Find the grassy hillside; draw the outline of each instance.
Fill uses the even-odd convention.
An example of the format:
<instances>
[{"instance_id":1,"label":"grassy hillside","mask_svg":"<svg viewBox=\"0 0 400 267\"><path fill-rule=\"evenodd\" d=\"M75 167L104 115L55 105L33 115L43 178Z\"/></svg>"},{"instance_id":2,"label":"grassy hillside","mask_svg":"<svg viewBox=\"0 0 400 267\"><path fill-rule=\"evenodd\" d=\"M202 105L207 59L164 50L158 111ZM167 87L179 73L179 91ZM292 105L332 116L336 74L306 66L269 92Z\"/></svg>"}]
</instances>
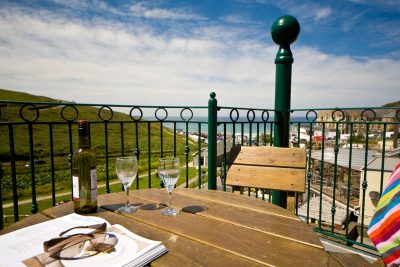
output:
<instances>
[{"instance_id":1,"label":"grassy hillside","mask_svg":"<svg viewBox=\"0 0 400 267\"><path fill-rule=\"evenodd\" d=\"M400 107L400 100L398 101L397 101L385 104L385 105L382 106L385 107Z\"/></svg>"},{"instance_id":2,"label":"grassy hillside","mask_svg":"<svg viewBox=\"0 0 400 267\"><path fill-rule=\"evenodd\" d=\"M77 148L77 127L76 122L71 122L71 127L72 143L69 142L69 129L70 125L62 118L61 113L63 106L55 106L40 109L40 114L36 122L41 124L33 124L33 133L34 153L35 159L39 159L50 156L50 142L49 121L53 124L52 128L53 134L54 154L57 156L64 156L69 154L70 144L73 148ZM109 147L108 150L109 155L116 156L121 154L121 130L120 121L125 121L123 132L124 136L124 149L125 153L133 153L136 143L136 126L138 126L139 146L142 154L146 154L148 150L148 123L143 121L136 124L131 119L129 115L119 112L114 111L112 120L107 124L108 142ZM91 140L92 148L95 149L97 156L101 159L105 154L105 125L98 117L99 108L84 106L76 106L79 113L77 120L84 119L92 122L91 127ZM24 125L17 125L13 127L14 134L15 156L17 159L26 160L29 158L29 142L28 127L25 123ZM14 92L0 89L0 99L58 102L58 100L40 96L36 96L24 93ZM23 122L19 115L20 105L9 105L1 107L1 113L0 122ZM151 153L160 152L161 148L160 129L160 123L150 123L150 149ZM0 160L5 161L9 161L9 129L5 126L0 126L0 137L3 142L0 148ZM164 127L163 130L163 147L164 151L173 151L173 132ZM177 136L177 150L180 155L184 152L185 141L181 136ZM64 114L66 118L73 118L76 112L71 108L67 108ZM24 113L29 118L33 118L33 111L24 108ZM111 113L103 110L102 115L105 117L109 117Z\"/></svg>"},{"instance_id":3,"label":"grassy hillside","mask_svg":"<svg viewBox=\"0 0 400 267\"><path fill-rule=\"evenodd\" d=\"M31 95L31 94L21 92L13 91L2 89L0 89L0 99L3 100L23 101L29 101L48 102L59 102L59 100L56 100L48 97L42 96Z\"/></svg>"},{"instance_id":4,"label":"grassy hillside","mask_svg":"<svg viewBox=\"0 0 400 267\"><path fill-rule=\"evenodd\" d=\"M53 152L57 183L69 180L69 167L68 157L70 149L74 150L78 147L77 125L76 120L83 119L91 121L90 135L92 147L95 151L98 162L98 172L99 180L105 179L106 169L105 162L106 148L108 152L110 177L115 178L113 166L116 157L121 155L123 150L125 155L133 155L136 148L140 150L140 172L147 172L148 164L148 155L151 154L151 169L155 168L161 151L161 142L165 157L173 154L174 132L163 126L163 139L160 139L161 127L159 122L149 123L143 120L138 123L133 122L129 115L121 112L114 111L112 120L105 125L98 117L99 108L90 106L76 106L79 115L74 122L69 123L62 118L61 113L64 106L56 105L52 106L39 104L39 117L32 126L33 152L34 158L45 164L35 164L37 185L44 185L50 182L51 144ZM30 188L30 169L27 165L30 157L29 144L29 127L19 115L21 104L8 104L0 103L0 141L0 158L5 176L2 181L3 198L5 191L11 191L11 150L10 141L12 136L14 145L14 159L16 163L16 170L19 190ZM59 103L60 100L0 89L0 99L4 100ZM181 158L181 162L185 163L185 139L177 134L176 139L176 146L177 156ZM30 119L35 116L35 111L28 108L23 109L23 114ZM64 113L65 117L69 119L74 117L76 113L72 108L67 108ZM190 159L197 148L197 144L189 140ZM22 122L13 125L12 129L2 122ZM106 118L110 117L110 112L103 110L102 115ZM136 144L136 126L138 133L138 148ZM106 147L106 127L107 129L108 147ZM123 148L121 144L121 131L123 135ZM121 121L126 122L121 130ZM50 134L50 123L52 128L52 136ZM150 126L150 134L147 130ZM53 143L49 142L52 137Z\"/></svg>"}]
</instances>

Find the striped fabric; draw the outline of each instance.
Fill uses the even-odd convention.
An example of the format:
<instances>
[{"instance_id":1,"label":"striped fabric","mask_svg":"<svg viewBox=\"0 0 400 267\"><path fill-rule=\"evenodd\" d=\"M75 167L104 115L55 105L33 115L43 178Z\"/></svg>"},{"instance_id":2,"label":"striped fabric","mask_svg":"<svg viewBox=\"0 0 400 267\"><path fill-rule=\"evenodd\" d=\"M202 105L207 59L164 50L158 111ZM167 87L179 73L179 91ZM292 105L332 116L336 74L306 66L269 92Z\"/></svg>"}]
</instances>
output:
<instances>
[{"instance_id":1,"label":"striped fabric","mask_svg":"<svg viewBox=\"0 0 400 267\"><path fill-rule=\"evenodd\" d=\"M392 174L376 208L376 211L369 226L368 235L381 255L384 262L388 267L400 266L400 164L398 164Z\"/></svg>"}]
</instances>

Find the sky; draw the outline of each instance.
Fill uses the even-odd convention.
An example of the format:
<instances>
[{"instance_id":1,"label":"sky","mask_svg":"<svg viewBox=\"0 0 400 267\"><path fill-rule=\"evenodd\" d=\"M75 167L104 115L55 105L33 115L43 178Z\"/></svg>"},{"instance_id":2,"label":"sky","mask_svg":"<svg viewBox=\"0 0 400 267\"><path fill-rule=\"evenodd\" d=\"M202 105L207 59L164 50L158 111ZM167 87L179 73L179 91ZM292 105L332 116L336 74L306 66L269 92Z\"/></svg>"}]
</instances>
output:
<instances>
[{"instance_id":1,"label":"sky","mask_svg":"<svg viewBox=\"0 0 400 267\"><path fill-rule=\"evenodd\" d=\"M147 105L207 106L210 92L216 92L218 105L273 109L275 92L275 58L278 47L272 40L270 30L274 20L283 15L291 15L297 18L301 26L300 34L291 47L294 59L293 67L291 104L292 108L314 108L380 106L386 103L400 100L400 0L335 0L329 1L291 0L160 0L149 1L127 0L123 1L77 0L16 1L0 0L0 88L47 96L57 99L82 103L95 103Z\"/></svg>"}]
</instances>

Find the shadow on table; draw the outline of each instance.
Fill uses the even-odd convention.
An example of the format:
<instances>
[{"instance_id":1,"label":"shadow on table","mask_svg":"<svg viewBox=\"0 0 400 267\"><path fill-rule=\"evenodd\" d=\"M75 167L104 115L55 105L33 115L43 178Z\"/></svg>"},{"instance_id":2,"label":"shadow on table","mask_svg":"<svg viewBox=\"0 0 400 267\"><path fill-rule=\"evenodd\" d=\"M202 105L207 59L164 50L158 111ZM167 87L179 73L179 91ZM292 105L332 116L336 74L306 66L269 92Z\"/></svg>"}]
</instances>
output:
<instances>
[{"instance_id":1,"label":"shadow on table","mask_svg":"<svg viewBox=\"0 0 400 267\"><path fill-rule=\"evenodd\" d=\"M182 212L191 213L193 214L207 210L208 210L208 207L204 206L188 206L183 208L182 207Z\"/></svg>"},{"instance_id":2,"label":"shadow on table","mask_svg":"<svg viewBox=\"0 0 400 267\"><path fill-rule=\"evenodd\" d=\"M165 203L153 204L155 203L147 204L140 203L136 203L132 205L134 206L141 210L160 210L165 208L169 206ZM190 213L192 214L196 214L196 213L208 210L208 207L204 206L189 206L182 208L182 212ZM121 207L125 205L126 204L111 204L109 205L102 205L102 208L107 209L105 210L115 211Z\"/></svg>"}]
</instances>

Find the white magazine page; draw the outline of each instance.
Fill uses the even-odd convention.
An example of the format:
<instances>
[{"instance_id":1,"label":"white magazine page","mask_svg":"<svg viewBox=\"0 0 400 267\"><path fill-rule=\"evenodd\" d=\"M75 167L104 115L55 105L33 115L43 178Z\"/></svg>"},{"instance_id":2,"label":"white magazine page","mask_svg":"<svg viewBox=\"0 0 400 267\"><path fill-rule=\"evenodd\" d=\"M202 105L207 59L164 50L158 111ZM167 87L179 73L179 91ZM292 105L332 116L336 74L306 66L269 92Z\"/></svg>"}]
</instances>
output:
<instances>
[{"instance_id":1,"label":"white magazine page","mask_svg":"<svg viewBox=\"0 0 400 267\"><path fill-rule=\"evenodd\" d=\"M59 218L20 229L10 233L0 236L0 267L25 266L22 261L28 258L39 254L43 252L43 243L45 241L58 236L60 232L76 226L82 226L102 223L106 222L108 226L110 224L103 219L98 217L88 216L84 216L73 213Z\"/></svg>"}]
</instances>

